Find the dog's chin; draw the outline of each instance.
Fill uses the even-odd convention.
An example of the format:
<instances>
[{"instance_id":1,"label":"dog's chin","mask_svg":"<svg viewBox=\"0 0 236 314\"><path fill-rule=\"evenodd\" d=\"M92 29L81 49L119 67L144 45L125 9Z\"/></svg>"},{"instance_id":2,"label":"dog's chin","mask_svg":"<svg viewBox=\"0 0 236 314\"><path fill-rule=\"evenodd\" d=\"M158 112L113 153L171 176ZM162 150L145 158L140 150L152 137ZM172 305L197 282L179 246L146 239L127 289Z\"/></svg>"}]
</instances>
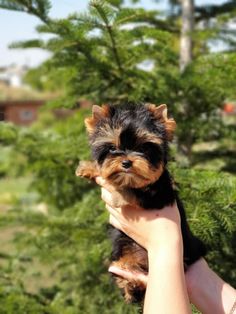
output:
<instances>
[{"instance_id":1,"label":"dog's chin","mask_svg":"<svg viewBox=\"0 0 236 314\"><path fill-rule=\"evenodd\" d=\"M122 188L143 188L152 183L150 179L145 178L141 175L127 171L119 171L121 172L116 172L110 175L107 179L109 183L117 187Z\"/></svg>"},{"instance_id":2,"label":"dog's chin","mask_svg":"<svg viewBox=\"0 0 236 314\"><path fill-rule=\"evenodd\" d=\"M132 166L126 170L122 165L123 158L119 157L119 158L106 159L100 169L101 176L111 184L117 188L132 188L137 189L144 188L153 183L157 181L163 172L164 168L162 161L155 167L151 165L148 161L141 157L129 158L132 162Z\"/></svg>"}]
</instances>

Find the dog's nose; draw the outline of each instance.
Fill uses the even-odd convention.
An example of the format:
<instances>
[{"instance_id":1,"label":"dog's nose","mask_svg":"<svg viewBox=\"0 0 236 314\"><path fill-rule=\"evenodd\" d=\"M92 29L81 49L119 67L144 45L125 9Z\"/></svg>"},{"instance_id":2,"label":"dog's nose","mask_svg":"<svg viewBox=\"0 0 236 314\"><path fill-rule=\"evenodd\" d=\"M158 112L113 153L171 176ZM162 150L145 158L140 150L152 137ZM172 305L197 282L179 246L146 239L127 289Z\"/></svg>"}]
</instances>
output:
<instances>
[{"instance_id":1,"label":"dog's nose","mask_svg":"<svg viewBox=\"0 0 236 314\"><path fill-rule=\"evenodd\" d=\"M126 169L130 168L132 164L132 161L128 160L123 160L122 163L122 167Z\"/></svg>"}]
</instances>

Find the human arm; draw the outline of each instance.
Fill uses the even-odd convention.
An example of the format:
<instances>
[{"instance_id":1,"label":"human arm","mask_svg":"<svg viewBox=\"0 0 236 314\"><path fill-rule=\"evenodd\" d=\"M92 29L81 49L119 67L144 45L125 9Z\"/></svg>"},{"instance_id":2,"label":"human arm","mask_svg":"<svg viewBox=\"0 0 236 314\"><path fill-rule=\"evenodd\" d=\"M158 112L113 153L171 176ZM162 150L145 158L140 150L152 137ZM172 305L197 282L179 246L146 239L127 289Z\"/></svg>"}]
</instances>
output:
<instances>
[{"instance_id":1,"label":"human arm","mask_svg":"<svg viewBox=\"0 0 236 314\"><path fill-rule=\"evenodd\" d=\"M204 259L200 259L191 266L186 273L186 280L189 297L191 301L202 313L207 314L232 314L231 310L236 299L236 293L235 289L225 282L209 267L207 263ZM232 313L236 313L236 310Z\"/></svg>"},{"instance_id":2,"label":"human arm","mask_svg":"<svg viewBox=\"0 0 236 314\"><path fill-rule=\"evenodd\" d=\"M185 274L187 289L190 300L203 314L232 314L231 310L236 299L236 290L223 281L217 274L212 271L204 259L201 259L190 266ZM133 220L133 224L130 236L136 232L135 239L138 243L145 247L147 242L145 230L141 228L140 234L137 234L137 227L134 222L140 214L142 219L137 222L140 224L143 218L142 213L135 211L129 211L127 217L131 218L131 223ZM109 271L127 279L132 279L137 278L150 286L150 281L148 282L148 277L140 273L132 273L122 269L118 269L117 267L111 266ZM122 197L111 191L109 194L104 188L101 195L106 203L112 205L115 197L117 203L117 197ZM154 267L154 273L150 278L156 278L155 267L157 267L155 260L161 262L160 256L154 256L156 257L150 260ZM152 283L154 294L154 298L156 298L155 289L155 284L158 284L159 277L157 279L157 283ZM158 238L161 244L167 244L166 241L170 238L164 239ZM131 226L125 226L126 221L121 222L128 231ZM166 282L173 282L172 278L170 279L166 279ZM169 295L169 302L172 302L172 296ZM104 181L98 181L99 184L104 185ZM163 213L162 209L158 214ZM145 211L145 216L149 211ZM114 211L112 216L116 215ZM132 217L128 216L133 213ZM116 221L119 220L118 215ZM174 251L172 250L171 257ZM148 231L147 234L151 234Z\"/></svg>"},{"instance_id":3,"label":"human arm","mask_svg":"<svg viewBox=\"0 0 236 314\"><path fill-rule=\"evenodd\" d=\"M183 248L179 213L176 205L169 206L162 210L157 210L147 211L137 207L132 207L126 206L122 208L114 208L108 204L112 205L115 192L111 193L108 190L102 189L102 197L107 204L107 208L110 213L110 223L117 228L124 232L147 250L149 262L149 272L144 307L144 314L151 314L161 313L170 314L176 313L187 314L191 313L189 303L184 275L183 260Z\"/></svg>"},{"instance_id":4,"label":"human arm","mask_svg":"<svg viewBox=\"0 0 236 314\"><path fill-rule=\"evenodd\" d=\"M189 267L185 275L188 294L191 302L204 314L231 314L231 310L236 299L236 293L235 289L225 282L214 272L210 268L204 259L202 258ZM143 212L132 211L132 207L127 213L123 209L123 214L129 215L126 217L131 219L131 224L126 225L128 221L124 220L122 222L123 216L110 208L111 212L111 219L114 224L121 223L128 233L132 232L128 235L144 247L146 247L148 242L147 235L153 236L151 231L150 233L150 224L148 227L148 233L145 232L145 226L137 233L143 218ZM161 242L153 245L154 249L154 258L150 258L150 262L153 266L149 265L149 273L152 269L153 273L148 277L140 273L135 274L112 266L109 270L119 276L132 279L137 278L150 286L150 280L148 284L148 279L157 277L156 271L160 270L162 266L157 265L157 263L161 263L163 259L155 254L157 246L164 244L164 248L170 247L166 241L171 239L168 233L168 238L162 239L159 231L157 238ZM116 199L122 196L113 191L106 190L107 186L105 185L106 188L102 190L102 197L106 203L112 205L114 200L116 204L119 203ZM150 290L154 291L158 289L155 286L155 281L152 284L153 289ZM138 226L134 223L139 216ZM164 211L158 211L157 214L162 214ZM176 212L172 210L171 215L176 214ZM174 217L174 221L178 219L178 215ZM151 211L145 211L146 216ZM178 227L178 220L174 225ZM103 180L98 182L104 185ZM154 228L155 228L157 221L153 224ZM116 228L122 228L118 224ZM179 233L177 231L176 235L179 237ZM162 249L157 251L162 253ZM114 218L118 214L117 219ZM167 233L163 232L163 236ZM166 282L170 282L167 278ZM171 282L174 282L171 277ZM168 214L166 210L164 213ZM176 251L173 249L172 253ZM178 272L180 275L182 272Z\"/></svg>"},{"instance_id":5,"label":"human arm","mask_svg":"<svg viewBox=\"0 0 236 314\"><path fill-rule=\"evenodd\" d=\"M208 265L206 261L202 258L189 267L189 268L185 274L188 295L191 302L204 314L231 314L236 313L236 308L235 312L231 312L236 301L236 292L234 288L222 280ZM131 280L138 279L147 285L148 276L140 273L133 273L126 270L119 269L118 267L110 266L109 271L122 277Z\"/></svg>"},{"instance_id":6,"label":"human arm","mask_svg":"<svg viewBox=\"0 0 236 314\"><path fill-rule=\"evenodd\" d=\"M184 275L182 239L178 230L176 235L170 235L168 241L167 238L163 246L159 245L159 246L148 251L149 265L149 270L145 300L144 311L145 314L167 313L173 314L174 313L190 313L190 309ZM170 229L165 231L168 233Z\"/></svg>"}]
</instances>

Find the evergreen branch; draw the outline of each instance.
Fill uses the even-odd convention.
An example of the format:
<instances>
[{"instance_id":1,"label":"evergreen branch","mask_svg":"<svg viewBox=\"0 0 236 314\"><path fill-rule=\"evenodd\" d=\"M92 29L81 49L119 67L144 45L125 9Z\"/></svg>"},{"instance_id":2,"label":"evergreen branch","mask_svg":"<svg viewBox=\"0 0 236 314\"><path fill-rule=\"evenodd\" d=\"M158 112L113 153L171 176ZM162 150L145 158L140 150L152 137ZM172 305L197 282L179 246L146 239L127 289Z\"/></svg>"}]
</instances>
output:
<instances>
[{"instance_id":1,"label":"evergreen branch","mask_svg":"<svg viewBox=\"0 0 236 314\"><path fill-rule=\"evenodd\" d=\"M90 2L90 6L94 7L97 11L100 16L104 22L109 35L111 41L113 54L116 62L118 66L119 70L121 74L123 73L123 69L120 58L118 52L114 34L113 31L112 26L109 22L109 20L105 11L101 2L102 1L93 0L95 1Z\"/></svg>"},{"instance_id":2,"label":"evergreen branch","mask_svg":"<svg viewBox=\"0 0 236 314\"><path fill-rule=\"evenodd\" d=\"M88 29L98 28L99 29L104 29L104 25L99 21L97 17L91 15L91 14L86 13L82 13L80 14L73 14L75 15L71 16L71 20L75 20L79 25L81 27L88 27Z\"/></svg>"},{"instance_id":3,"label":"evergreen branch","mask_svg":"<svg viewBox=\"0 0 236 314\"><path fill-rule=\"evenodd\" d=\"M51 7L51 3L47 0L0 0L0 8L10 10L28 13L29 14L37 16L40 19L46 24L50 21L49 20L48 14Z\"/></svg>"},{"instance_id":4,"label":"evergreen branch","mask_svg":"<svg viewBox=\"0 0 236 314\"><path fill-rule=\"evenodd\" d=\"M147 11L143 9L140 9L123 8L116 14L115 24L120 25L122 25L126 23L144 23L150 27L154 27L161 30L170 32L178 34L179 32L179 28L171 23L167 20L159 19L158 20L157 15L159 15L159 11L151 10Z\"/></svg>"},{"instance_id":5,"label":"evergreen branch","mask_svg":"<svg viewBox=\"0 0 236 314\"><path fill-rule=\"evenodd\" d=\"M107 29L109 33L112 44L112 48L115 58L116 61L119 69L121 73L123 72L123 68L121 64L121 63L118 53L116 44L115 39L113 35L112 27L109 25L108 24Z\"/></svg>"},{"instance_id":6,"label":"evergreen branch","mask_svg":"<svg viewBox=\"0 0 236 314\"><path fill-rule=\"evenodd\" d=\"M25 49L26 48L39 48L43 49L44 48L45 50L44 46L44 42L42 40L34 39L36 40L32 40L24 41L14 42L9 45L9 48L16 49L21 48Z\"/></svg>"},{"instance_id":7,"label":"evergreen branch","mask_svg":"<svg viewBox=\"0 0 236 314\"><path fill-rule=\"evenodd\" d=\"M203 6L196 7L195 11L198 13L198 16L196 16L196 20L197 22L205 19L211 19L223 14L235 11L236 3L236 1L234 0L230 0L232 1L228 1L220 5L210 5L202 7Z\"/></svg>"},{"instance_id":8,"label":"evergreen branch","mask_svg":"<svg viewBox=\"0 0 236 314\"><path fill-rule=\"evenodd\" d=\"M121 5L123 4L123 0L107 0L107 3L108 1L111 5L120 9Z\"/></svg>"}]
</instances>

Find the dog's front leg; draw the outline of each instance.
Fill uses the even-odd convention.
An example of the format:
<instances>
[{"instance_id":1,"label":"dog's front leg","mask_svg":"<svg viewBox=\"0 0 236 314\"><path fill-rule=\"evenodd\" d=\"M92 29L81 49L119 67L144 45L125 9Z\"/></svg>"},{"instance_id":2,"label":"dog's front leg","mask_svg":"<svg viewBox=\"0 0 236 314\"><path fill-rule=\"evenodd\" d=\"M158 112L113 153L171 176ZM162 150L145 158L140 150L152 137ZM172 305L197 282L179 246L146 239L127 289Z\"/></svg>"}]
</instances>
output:
<instances>
[{"instance_id":1,"label":"dog's front leg","mask_svg":"<svg viewBox=\"0 0 236 314\"><path fill-rule=\"evenodd\" d=\"M82 177L89 178L87 179L94 180L98 175L99 177L100 173L99 171L96 163L92 161L80 161L79 165L76 170L76 175Z\"/></svg>"}]
</instances>

